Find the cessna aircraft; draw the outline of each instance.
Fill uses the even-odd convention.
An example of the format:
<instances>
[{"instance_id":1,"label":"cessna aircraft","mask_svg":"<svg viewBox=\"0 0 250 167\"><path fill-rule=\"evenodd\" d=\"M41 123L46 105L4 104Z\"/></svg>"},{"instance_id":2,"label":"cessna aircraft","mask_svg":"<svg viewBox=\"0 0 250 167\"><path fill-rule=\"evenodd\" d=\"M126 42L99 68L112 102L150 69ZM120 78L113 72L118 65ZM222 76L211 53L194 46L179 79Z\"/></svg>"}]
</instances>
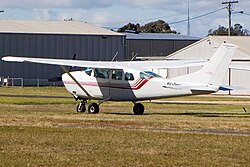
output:
<instances>
[{"instance_id":1,"label":"cessna aircraft","mask_svg":"<svg viewBox=\"0 0 250 167\"><path fill-rule=\"evenodd\" d=\"M181 61L142 61L112 62L72 60L54 59L19 57L6 56L1 59L5 61L18 62L25 62L58 65L66 72L62 76L62 80L68 92L77 100L81 100L81 103L77 107L77 112L85 112L87 100L92 99L99 100L98 104L96 103L91 103L88 107L88 113L95 114L99 113L99 105L106 101L131 101L134 103L133 112L137 115L142 115L144 112L144 106L140 103L138 101L162 98L214 93L219 90L225 77L233 56L236 50L237 46L232 44L227 44L223 43L217 50L209 61L195 61L191 60ZM169 79L164 78L146 69L165 68L175 68L193 66L199 66L204 65L201 69L196 72ZM84 67L86 70L69 72L65 66L76 67Z\"/></svg>"}]
</instances>

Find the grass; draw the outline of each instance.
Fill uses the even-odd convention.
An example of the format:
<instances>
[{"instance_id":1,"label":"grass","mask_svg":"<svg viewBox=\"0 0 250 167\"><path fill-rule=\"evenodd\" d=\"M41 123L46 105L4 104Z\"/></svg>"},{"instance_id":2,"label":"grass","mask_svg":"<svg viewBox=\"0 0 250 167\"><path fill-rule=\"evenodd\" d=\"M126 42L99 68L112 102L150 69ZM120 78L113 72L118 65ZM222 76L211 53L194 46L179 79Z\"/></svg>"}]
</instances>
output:
<instances>
[{"instance_id":1,"label":"grass","mask_svg":"<svg viewBox=\"0 0 250 167\"><path fill-rule=\"evenodd\" d=\"M63 87L0 87L0 95L26 95L43 96L60 96L71 97L69 93L67 93L66 89Z\"/></svg>"},{"instance_id":2,"label":"grass","mask_svg":"<svg viewBox=\"0 0 250 167\"><path fill-rule=\"evenodd\" d=\"M97 115L91 115L84 113L75 113L76 102L72 99L68 98L54 98L55 96L70 97L67 93L64 88L55 88L51 87L41 88L0 88L0 89L0 159L0 166L115 166L226 166L249 166L250 158L250 149L249 145L250 141L250 114L246 113L242 108L250 109L250 105L210 105L160 104L144 103L146 111L144 116L136 116L132 114L132 108L133 104L130 102L107 102L101 105L101 112ZM53 96L49 98L35 97L37 98L28 97L24 98L18 97L1 96L9 94L47 96ZM200 96L198 97L187 97L201 100L210 98L214 101L213 97ZM229 101L235 101L234 98L225 98Z\"/></svg>"},{"instance_id":3,"label":"grass","mask_svg":"<svg viewBox=\"0 0 250 167\"><path fill-rule=\"evenodd\" d=\"M3 135L1 135L1 166L115 166L174 166L220 166L247 165L249 161L249 157L244 155L249 152L249 138L244 136L230 136L218 135L196 134L176 133L154 132L147 131L127 130L128 129L119 130L100 128L102 129L90 128L53 128L31 127L1 127L0 129Z\"/></svg>"}]
</instances>

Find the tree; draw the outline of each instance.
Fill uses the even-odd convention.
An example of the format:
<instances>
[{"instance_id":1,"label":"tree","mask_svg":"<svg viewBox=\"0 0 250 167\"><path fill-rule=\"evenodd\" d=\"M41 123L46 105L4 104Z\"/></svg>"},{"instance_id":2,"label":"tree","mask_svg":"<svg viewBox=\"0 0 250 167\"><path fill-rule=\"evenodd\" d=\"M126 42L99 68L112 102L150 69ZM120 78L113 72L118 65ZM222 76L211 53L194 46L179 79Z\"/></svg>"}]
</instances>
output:
<instances>
[{"instance_id":1,"label":"tree","mask_svg":"<svg viewBox=\"0 0 250 167\"><path fill-rule=\"evenodd\" d=\"M243 27L239 24L235 24L234 27L231 27L231 34L229 35L234 36L249 36L250 34L248 30L247 29L243 29ZM223 36L227 36L228 34L228 28L222 26L218 26L220 27L216 30L211 29L208 31L208 35L214 35Z\"/></svg>"},{"instance_id":2,"label":"tree","mask_svg":"<svg viewBox=\"0 0 250 167\"><path fill-rule=\"evenodd\" d=\"M176 33L174 34L178 33L176 31L172 30L171 29L169 25L169 24L162 20L158 20L158 21L148 23L143 26L139 26L141 25L137 23L137 24L128 23L128 24L118 29L118 32L125 32L127 30L132 30L136 32L151 33Z\"/></svg>"},{"instance_id":3,"label":"tree","mask_svg":"<svg viewBox=\"0 0 250 167\"><path fill-rule=\"evenodd\" d=\"M141 32L140 28L141 30L140 24L136 23L138 24L129 23L128 24L118 29L117 32L125 32L127 30L131 30L137 32Z\"/></svg>"}]
</instances>

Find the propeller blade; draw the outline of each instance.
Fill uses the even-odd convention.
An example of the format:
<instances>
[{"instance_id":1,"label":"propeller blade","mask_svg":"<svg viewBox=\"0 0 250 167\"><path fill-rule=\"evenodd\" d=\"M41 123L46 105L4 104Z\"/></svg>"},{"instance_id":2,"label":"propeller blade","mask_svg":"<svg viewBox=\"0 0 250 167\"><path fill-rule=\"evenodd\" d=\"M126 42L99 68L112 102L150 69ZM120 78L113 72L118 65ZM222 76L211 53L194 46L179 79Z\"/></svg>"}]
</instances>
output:
<instances>
[{"instance_id":1,"label":"propeller blade","mask_svg":"<svg viewBox=\"0 0 250 167\"><path fill-rule=\"evenodd\" d=\"M72 59L73 60L77 59L76 58L76 54L75 53ZM68 71L71 72L71 71L73 67L71 66L70 66Z\"/></svg>"}]
</instances>

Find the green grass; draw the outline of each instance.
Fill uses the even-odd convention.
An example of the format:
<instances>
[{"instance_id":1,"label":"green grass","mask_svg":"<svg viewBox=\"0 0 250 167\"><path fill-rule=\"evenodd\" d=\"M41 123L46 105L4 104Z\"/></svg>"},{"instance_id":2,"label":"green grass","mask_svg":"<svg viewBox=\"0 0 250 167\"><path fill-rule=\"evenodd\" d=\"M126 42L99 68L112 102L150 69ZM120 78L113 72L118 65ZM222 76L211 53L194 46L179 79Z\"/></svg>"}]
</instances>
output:
<instances>
[{"instance_id":1,"label":"green grass","mask_svg":"<svg viewBox=\"0 0 250 167\"><path fill-rule=\"evenodd\" d=\"M60 96L71 97L71 96L66 90L64 87L0 87L0 95L25 95L42 96Z\"/></svg>"},{"instance_id":2,"label":"green grass","mask_svg":"<svg viewBox=\"0 0 250 167\"><path fill-rule=\"evenodd\" d=\"M32 98L22 97L18 97L12 98L14 97L3 97L5 98L0 98L0 104L11 104L28 105L40 105L57 104L76 104L76 103L72 97L72 99L52 98Z\"/></svg>"},{"instance_id":3,"label":"green grass","mask_svg":"<svg viewBox=\"0 0 250 167\"><path fill-rule=\"evenodd\" d=\"M114 166L114 164L117 166L170 166L174 165L179 166L246 166L249 162L249 156L245 155L249 152L249 137L241 136L217 135L198 134L176 133L156 132L121 129L107 129L103 128L99 129L95 128L53 128L31 127L10 127L0 126L1 135L0 148L1 153L0 157L1 161L1 166Z\"/></svg>"},{"instance_id":4,"label":"green grass","mask_svg":"<svg viewBox=\"0 0 250 167\"><path fill-rule=\"evenodd\" d=\"M250 105L233 105L161 104L144 103L146 111L145 115L139 116L133 115L132 110L133 104L130 102L107 102L102 104L100 114L96 115L75 112L76 103L73 98L52 98L56 96L70 97L64 88L55 88L51 87L39 88L2 88L0 90L0 166L119 166L236 166L249 166L250 158L250 114L246 113L242 108L243 107L250 111ZM1 96L9 94L47 96L52 96L51 98L35 97L37 98L28 97L24 98L12 96L14 97ZM201 100L209 98L213 99L218 97L212 97L200 96L198 97L187 97ZM229 101L235 101L235 99L224 97Z\"/></svg>"}]
</instances>

